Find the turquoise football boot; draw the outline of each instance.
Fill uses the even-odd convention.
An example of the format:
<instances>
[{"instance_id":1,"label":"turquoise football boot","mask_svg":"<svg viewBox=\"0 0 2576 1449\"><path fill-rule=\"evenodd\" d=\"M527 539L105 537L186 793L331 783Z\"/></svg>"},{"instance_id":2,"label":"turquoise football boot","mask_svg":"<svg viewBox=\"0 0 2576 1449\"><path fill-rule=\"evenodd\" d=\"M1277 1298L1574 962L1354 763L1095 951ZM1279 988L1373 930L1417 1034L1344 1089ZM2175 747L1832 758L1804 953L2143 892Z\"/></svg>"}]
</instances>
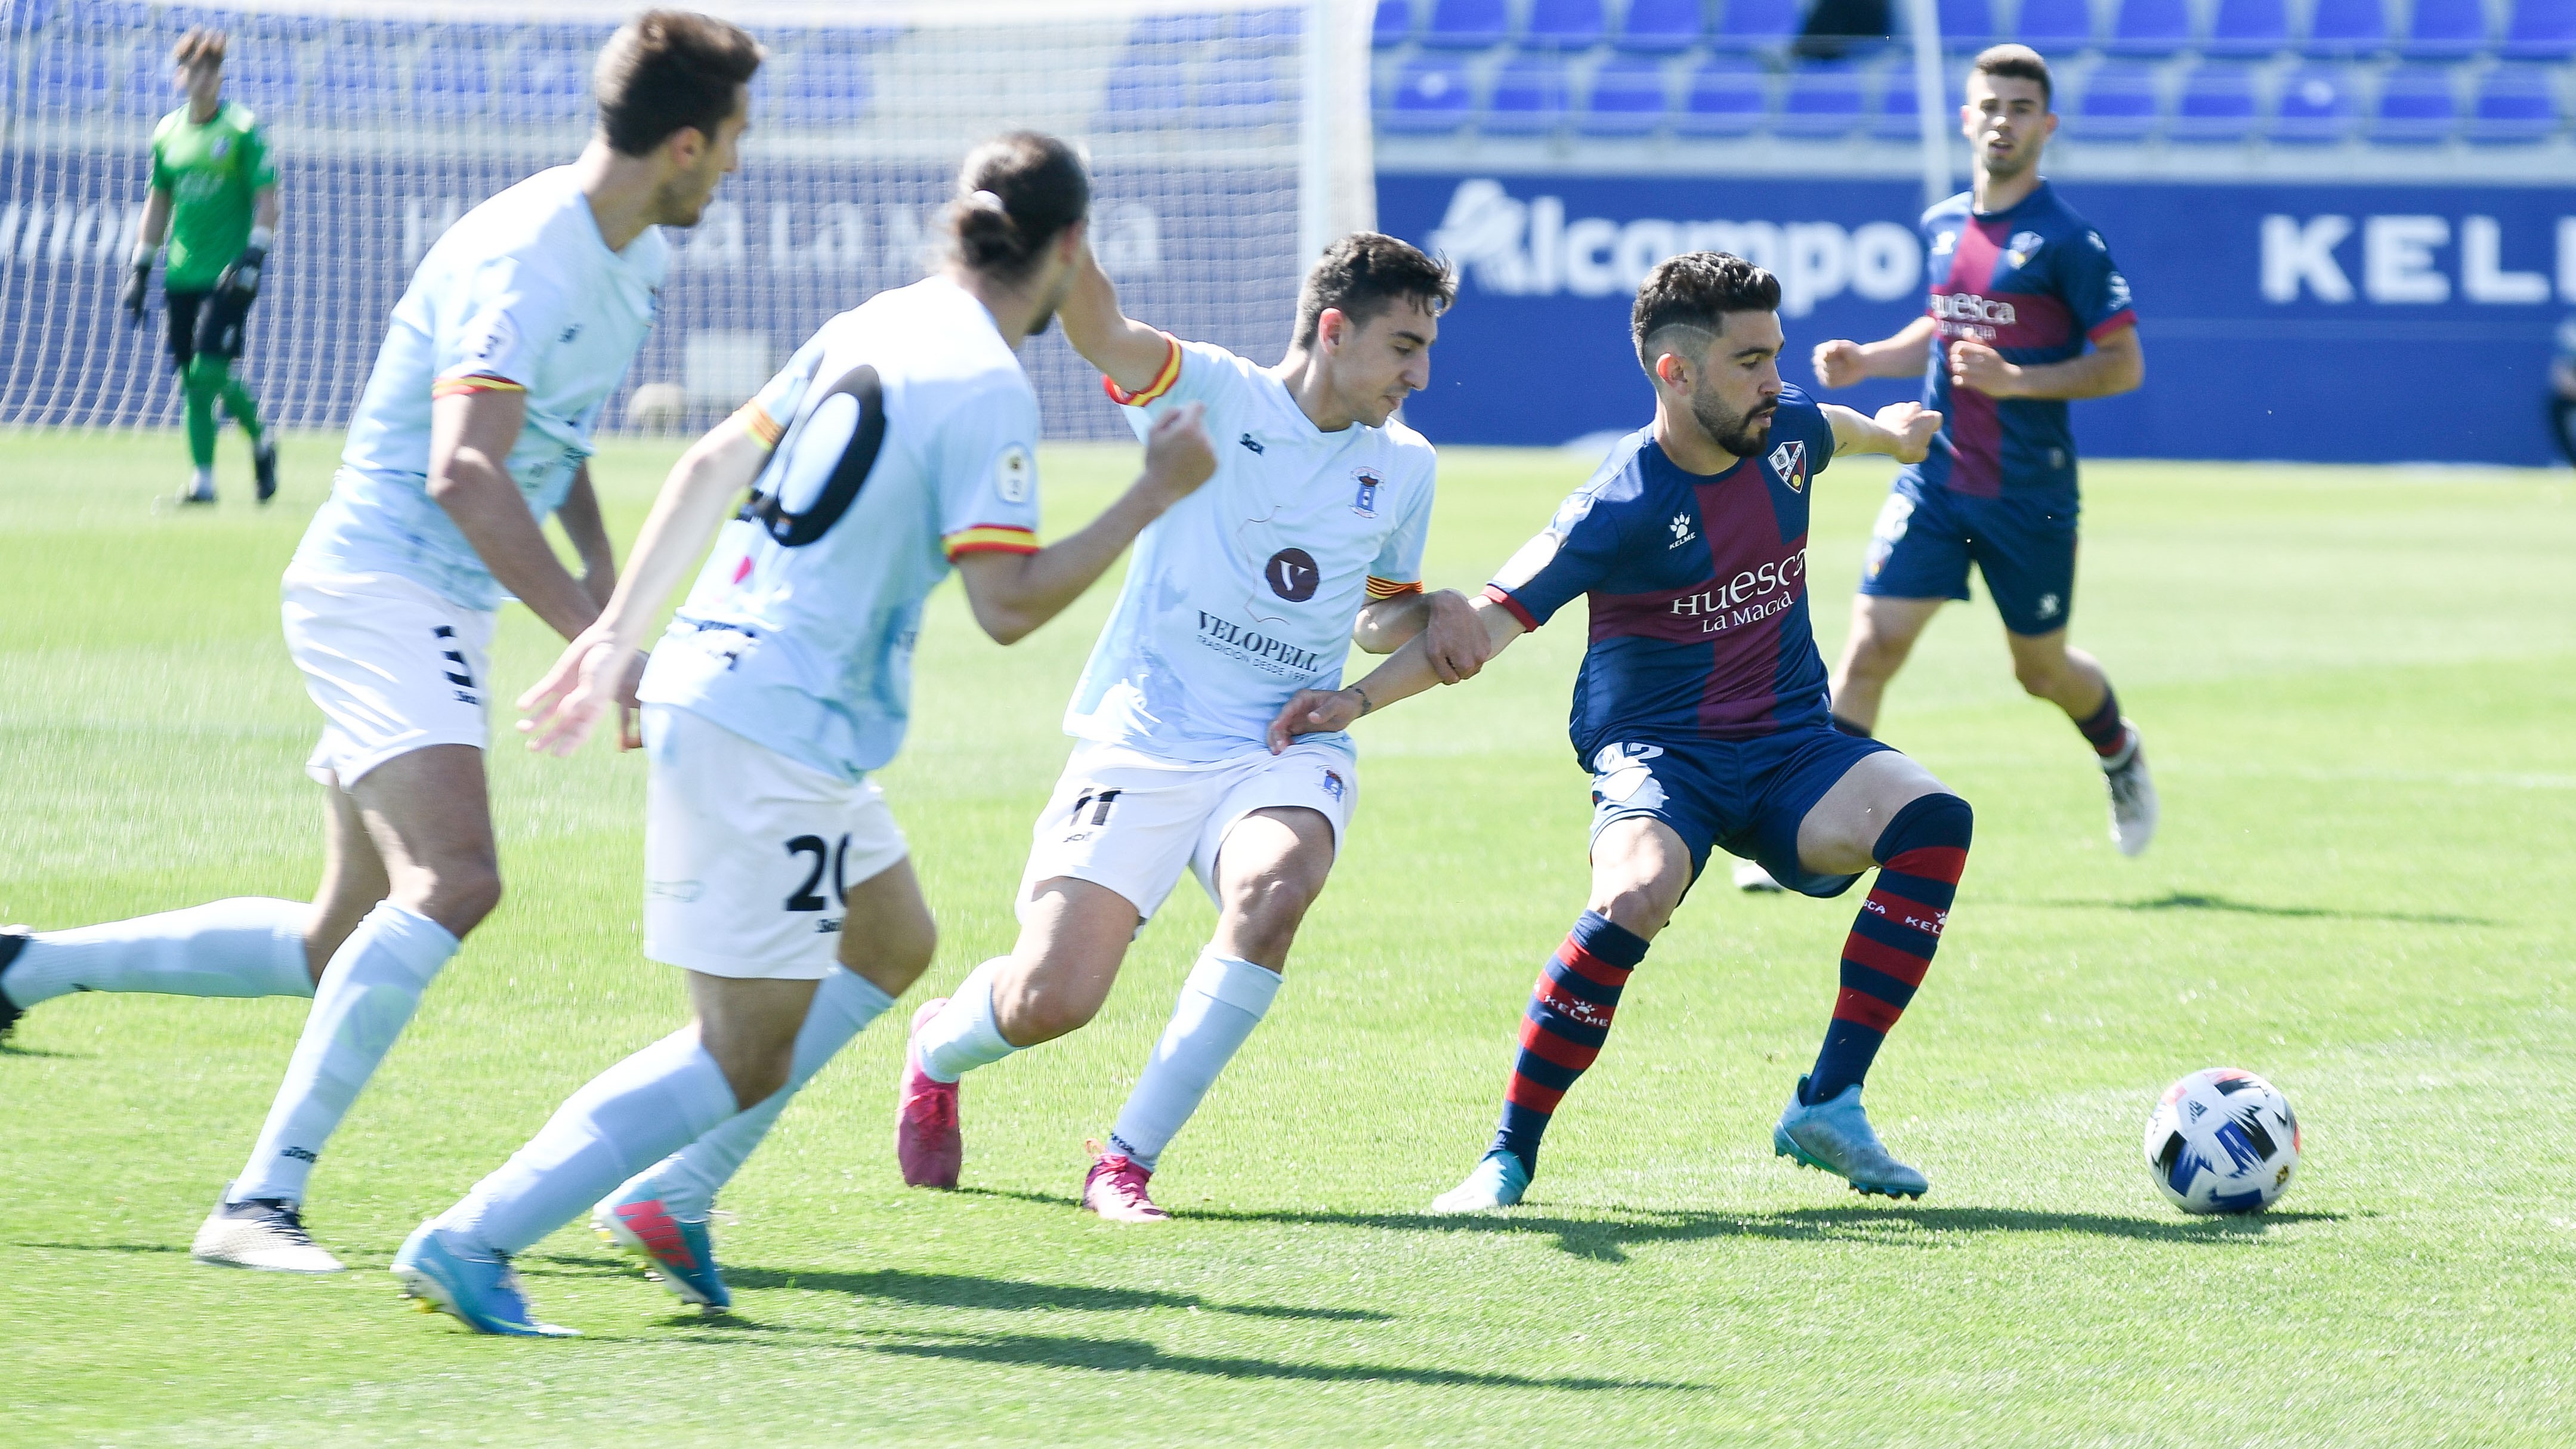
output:
<instances>
[{"instance_id":1,"label":"turquoise football boot","mask_svg":"<svg viewBox=\"0 0 2576 1449\"><path fill-rule=\"evenodd\" d=\"M444 1311L480 1334L557 1338L579 1336L578 1331L536 1321L519 1278L504 1255L480 1255L465 1250L432 1222L425 1222L403 1243L390 1269L423 1312Z\"/></svg>"},{"instance_id":2,"label":"turquoise football boot","mask_svg":"<svg viewBox=\"0 0 2576 1449\"><path fill-rule=\"evenodd\" d=\"M687 1221L674 1216L649 1184L640 1189L611 1196L595 1206L590 1221L595 1234L610 1247L645 1260L651 1276L676 1297L711 1316L730 1310L731 1296L719 1273L707 1220Z\"/></svg>"},{"instance_id":3,"label":"turquoise football boot","mask_svg":"<svg viewBox=\"0 0 2576 1449\"><path fill-rule=\"evenodd\" d=\"M1515 1153L1498 1147L1482 1158L1460 1185L1434 1199L1429 1210L1435 1214L1448 1215L1511 1207L1520 1204L1532 1174Z\"/></svg>"},{"instance_id":4,"label":"turquoise football boot","mask_svg":"<svg viewBox=\"0 0 2576 1449\"><path fill-rule=\"evenodd\" d=\"M1842 1176L1856 1192L1918 1199L1928 1188L1928 1181L1921 1172L1891 1157L1872 1127L1861 1105L1859 1084L1851 1085L1828 1101L1812 1104L1804 1102L1807 1080L1804 1076L1774 1130L1775 1155L1792 1157L1802 1165Z\"/></svg>"}]
</instances>

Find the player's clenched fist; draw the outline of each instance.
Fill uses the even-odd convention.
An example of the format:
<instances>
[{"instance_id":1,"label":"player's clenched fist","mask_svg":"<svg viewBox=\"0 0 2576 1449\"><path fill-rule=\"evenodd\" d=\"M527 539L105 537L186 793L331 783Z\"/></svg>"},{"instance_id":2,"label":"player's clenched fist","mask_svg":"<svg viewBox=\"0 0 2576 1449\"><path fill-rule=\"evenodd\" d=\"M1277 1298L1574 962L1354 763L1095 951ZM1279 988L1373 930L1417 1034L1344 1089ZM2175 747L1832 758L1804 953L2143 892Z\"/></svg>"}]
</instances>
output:
<instances>
[{"instance_id":1,"label":"player's clenched fist","mask_svg":"<svg viewBox=\"0 0 2576 1449\"><path fill-rule=\"evenodd\" d=\"M1268 729L1268 744L1271 754L1280 754L1299 735L1340 732L1367 712L1364 696L1356 688L1347 688L1337 691L1299 690L1283 707Z\"/></svg>"},{"instance_id":2,"label":"player's clenched fist","mask_svg":"<svg viewBox=\"0 0 2576 1449\"><path fill-rule=\"evenodd\" d=\"M1908 401L1887 405L1874 415L1874 422L1896 436L1899 444L1893 455L1899 463L1916 463L1924 459L1943 422L1943 414L1924 408L1920 403Z\"/></svg>"},{"instance_id":3,"label":"player's clenched fist","mask_svg":"<svg viewBox=\"0 0 2576 1449\"><path fill-rule=\"evenodd\" d=\"M2012 396L2021 370L2003 359L1999 351L1983 343L1963 340L1952 343L1949 349L1949 364L1953 386L1967 387L1990 396L2001 398Z\"/></svg>"},{"instance_id":4,"label":"player's clenched fist","mask_svg":"<svg viewBox=\"0 0 2576 1449\"><path fill-rule=\"evenodd\" d=\"M1426 596L1428 615L1423 632L1426 652L1436 677L1443 685L1458 683L1477 674L1492 652L1492 640L1476 608L1455 590L1442 590Z\"/></svg>"},{"instance_id":5,"label":"player's clenched fist","mask_svg":"<svg viewBox=\"0 0 2576 1449\"><path fill-rule=\"evenodd\" d=\"M1192 492L1215 472L1216 454L1203 425L1204 403L1192 402L1170 410L1156 420L1146 439L1145 473L1161 487L1168 501L1176 501Z\"/></svg>"},{"instance_id":6,"label":"player's clenched fist","mask_svg":"<svg viewBox=\"0 0 2576 1449\"><path fill-rule=\"evenodd\" d=\"M1862 347L1849 339L1835 339L1816 345L1812 355L1813 371L1820 385L1829 389L1849 387L1866 380L1868 374Z\"/></svg>"}]
</instances>

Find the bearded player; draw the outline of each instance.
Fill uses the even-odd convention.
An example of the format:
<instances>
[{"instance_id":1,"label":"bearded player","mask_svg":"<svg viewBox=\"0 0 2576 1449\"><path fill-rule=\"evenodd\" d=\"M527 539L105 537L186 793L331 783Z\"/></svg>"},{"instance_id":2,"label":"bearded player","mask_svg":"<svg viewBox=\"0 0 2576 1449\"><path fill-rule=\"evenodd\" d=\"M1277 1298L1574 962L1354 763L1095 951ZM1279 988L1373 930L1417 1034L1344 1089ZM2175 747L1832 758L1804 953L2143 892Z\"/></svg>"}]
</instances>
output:
<instances>
[{"instance_id":1,"label":"bearded player","mask_svg":"<svg viewBox=\"0 0 2576 1449\"><path fill-rule=\"evenodd\" d=\"M1435 457L1427 442L1392 416L1405 397L1428 383L1428 354L1456 284L1445 267L1399 239L1364 232L1331 245L1304 281L1292 340L1281 363L1266 369L1214 345L1185 343L1124 316L1111 282L1088 258L1062 313L1067 336L1140 429L1177 406L1201 406L1222 461L1211 481L1142 533L1120 597L1065 714L1078 742L1040 819L1016 903L1022 930L1011 954L981 963L954 994L916 1013L898 1110L897 1151L908 1184L953 1188L960 1166L959 1079L967 1072L1080 1028L1103 1004L1131 942L1187 870L1218 905L1218 926L1189 973L1171 1020L1083 1183L1082 1206L1114 1221L1166 1220L1147 1189L1162 1152L1274 1001L1300 920L1324 886L1357 799L1357 760L1346 736L1323 731L1276 755L1264 746L1268 722L1292 693L1337 682L1350 645L1381 654L1415 638L1444 679L1470 675L1483 662L1483 632L1457 593L1424 594L1419 567L1433 499Z\"/></svg>"},{"instance_id":2,"label":"bearded player","mask_svg":"<svg viewBox=\"0 0 2576 1449\"><path fill-rule=\"evenodd\" d=\"M1841 988L1818 1058L1776 1124L1775 1152L1844 1177L1858 1192L1919 1197L1927 1179L1888 1153L1861 1107L1861 1085L1878 1049L1927 973L1971 842L1971 807L1902 753L1831 727L1824 669L1809 626L1805 561L1812 482L1837 455L1868 452L1919 461L1942 419L1912 402L1871 417L1812 401L1779 380L1778 280L1733 255L1701 252L1666 260L1647 277L1633 309L1632 338L1658 399L1654 423L1625 439L1544 530L1509 561L1474 606L1494 652L1588 594L1591 642L1575 686L1571 734L1578 759L1593 772L1591 903L1543 969L1529 999L1499 1127L1486 1156L1432 1210L1458 1212L1513 1206L1524 1196L1550 1116L1603 1046L1625 984L1717 848L1760 863L1789 887L1816 897L1840 896L1869 868L1880 872L1842 951ZM1297 694L1271 725L1272 748L1289 749L1444 681L1425 648L1408 645L1355 686Z\"/></svg>"},{"instance_id":3,"label":"bearded player","mask_svg":"<svg viewBox=\"0 0 2576 1449\"><path fill-rule=\"evenodd\" d=\"M206 997L307 996L314 1002L274 1104L247 1161L194 1239L198 1262L277 1271L336 1272L344 1265L312 1240L301 1219L306 1186L319 1154L443 967L499 901L501 884L486 786L486 651L502 601L514 596L567 639L591 625L615 584L614 562L585 465L596 420L648 335L670 252L657 226L692 226L735 159L761 49L738 27L687 12L648 11L605 45L594 77L600 129L575 163L538 173L467 213L429 250L400 301L355 416L330 499L315 515L282 582L288 648L326 722L306 770L327 790L324 875L314 903L244 898L60 933L0 932L0 1033L26 1009L72 991L155 992ZM586 569L579 579L563 566L541 529L555 516Z\"/></svg>"},{"instance_id":4,"label":"bearded player","mask_svg":"<svg viewBox=\"0 0 2576 1449\"><path fill-rule=\"evenodd\" d=\"M1814 349L1813 370L1825 388L1849 387L1869 377L1923 377L1924 404L1947 419L1928 456L1901 469L1874 529L1847 641L1832 682L1834 722L1863 737L1874 729L1884 691L1943 602L1968 599L1968 569L1976 564L2001 615L2017 679L2028 693L2064 709L2093 751L2108 784L2113 842L2125 856L2143 852L2158 825L2158 802L2135 724L2126 718L2099 662L2067 642L2077 559L2078 474L2067 401L2114 396L2139 387L2145 370L2130 293L2100 234L2063 202L2040 174L2041 155L2057 124L2047 63L2025 46L2002 44L1976 56L1961 115L1974 160L1974 188L1930 209L1920 223L1931 255L1929 313L1882 342L1827 341ZM1742 872L1738 883L1756 889L1769 883Z\"/></svg>"}]
</instances>

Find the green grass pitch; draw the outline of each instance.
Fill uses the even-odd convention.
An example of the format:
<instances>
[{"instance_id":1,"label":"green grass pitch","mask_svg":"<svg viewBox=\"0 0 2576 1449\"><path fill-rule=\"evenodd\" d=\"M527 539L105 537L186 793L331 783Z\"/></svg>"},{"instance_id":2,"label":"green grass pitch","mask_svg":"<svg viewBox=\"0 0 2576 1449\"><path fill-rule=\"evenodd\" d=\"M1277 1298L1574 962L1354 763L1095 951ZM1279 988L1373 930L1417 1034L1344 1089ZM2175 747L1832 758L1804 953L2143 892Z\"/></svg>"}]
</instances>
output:
<instances>
[{"instance_id":1,"label":"green grass pitch","mask_svg":"<svg viewBox=\"0 0 2576 1449\"><path fill-rule=\"evenodd\" d=\"M678 976L637 953L642 762L595 747L570 763L494 754L507 900L453 963L318 1168L310 1218L351 1274L297 1281L192 1266L189 1235L256 1131L305 1004L79 995L36 1008L0 1063L0 1440L12 1444L1126 1443L2550 1446L2576 1439L2576 923L2576 490L2562 475L2095 464L2076 626L2147 731L2167 814L2152 852L2128 862L2108 846L2099 776L2069 724L2016 690L1989 606L1948 610L1893 693L1883 732L1976 803L1979 835L1946 946L1869 1089L1882 1130L1934 1183L1919 1205L1871 1203L1771 1155L1767 1129L1818 1041L1853 900L1746 899L1714 881L1690 900L1636 977L1608 1050L1559 1115L1530 1204L1507 1217L1420 1217L1485 1144L1529 979L1583 902L1586 787L1562 734L1580 617L1523 642L1479 679L1363 724L1364 805L1275 1011L1168 1156L1155 1186L1181 1222L1122 1230L1073 1210L1083 1139L1108 1125L1211 918L1184 885L1092 1029L971 1078L965 1191L907 1192L892 1164L890 1115L903 1015L1012 939L1008 902L1035 812L1066 752L1057 719L1111 591L1007 652L973 632L953 586L932 603L910 746L884 777L945 933L933 975L808 1090L729 1194L718 1237L742 1311L700 1322L569 1229L523 1260L539 1307L591 1336L568 1344L484 1340L400 1310L384 1265L405 1231L506 1155L577 1084L683 1019ZM231 438L219 508L155 513L185 469L176 437L0 433L0 920L69 926L250 892L303 898L317 875L319 800L299 768L317 725L277 634L276 578L327 482L334 438L289 438L283 496L258 510ZM2285 1088L2307 1129L2302 1176L2268 1218L2194 1222L2165 1207L2138 1159L2144 1113L2176 1074L2216 1063L2258 1069ZM1566 454L1450 450L1427 572L1441 586L1479 582L1589 469ZM1819 478L1812 597L1829 656L1886 471L1853 464ZM1063 448L1044 459L1054 529L1098 507L1134 467L1133 449ZM621 550L677 445L615 444L597 465ZM495 697L523 689L557 644L514 611L494 654Z\"/></svg>"}]
</instances>

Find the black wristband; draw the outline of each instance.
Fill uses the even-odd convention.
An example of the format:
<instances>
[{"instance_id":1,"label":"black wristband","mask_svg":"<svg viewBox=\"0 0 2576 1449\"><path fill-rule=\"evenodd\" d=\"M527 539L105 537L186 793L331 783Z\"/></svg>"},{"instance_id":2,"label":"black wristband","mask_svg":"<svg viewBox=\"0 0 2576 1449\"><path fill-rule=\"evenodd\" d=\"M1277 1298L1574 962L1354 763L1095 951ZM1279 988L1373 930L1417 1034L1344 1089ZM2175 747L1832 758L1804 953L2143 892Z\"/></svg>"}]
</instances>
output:
<instances>
[{"instance_id":1,"label":"black wristband","mask_svg":"<svg viewBox=\"0 0 2576 1449\"><path fill-rule=\"evenodd\" d=\"M1362 688L1355 684L1348 687L1350 691L1358 695L1362 703L1361 716L1363 717L1373 709L1373 704Z\"/></svg>"}]
</instances>

